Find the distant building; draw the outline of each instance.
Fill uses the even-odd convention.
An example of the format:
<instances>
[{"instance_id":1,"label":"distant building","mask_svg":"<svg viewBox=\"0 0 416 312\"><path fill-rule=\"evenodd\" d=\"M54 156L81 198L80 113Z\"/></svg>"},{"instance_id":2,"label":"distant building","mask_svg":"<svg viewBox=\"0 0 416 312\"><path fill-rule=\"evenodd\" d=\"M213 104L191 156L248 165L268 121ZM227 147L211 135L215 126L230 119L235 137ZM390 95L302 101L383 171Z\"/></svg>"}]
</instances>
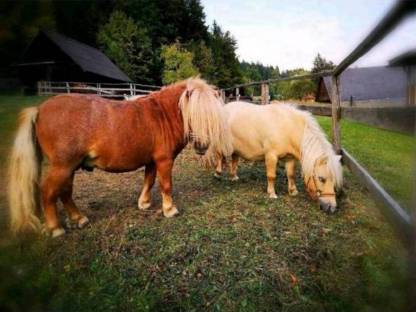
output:
<instances>
[{"instance_id":1,"label":"distant building","mask_svg":"<svg viewBox=\"0 0 416 312\"><path fill-rule=\"evenodd\" d=\"M415 106L416 104L416 49L412 49L396 57L389 61L389 65L395 67L402 67L406 73L407 79L407 87L406 85L407 92L406 97L408 105Z\"/></svg>"},{"instance_id":2,"label":"distant building","mask_svg":"<svg viewBox=\"0 0 416 312\"><path fill-rule=\"evenodd\" d=\"M366 67L364 68L350 68L344 71L340 77L340 96L342 104L348 104L352 106L401 106L406 105L406 73L402 68L384 67ZM321 102L330 102L332 83L330 75L319 79L316 101Z\"/></svg>"},{"instance_id":3,"label":"distant building","mask_svg":"<svg viewBox=\"0 0 416 312\"><path fill-rule=\"evenodd\" d=\"M20 79L25 86L30 89L35 90L38 81L69 81L92 82L128 82L132 80L121 70L104 54L95 48L55 32L45 31L41 31L34 39L25 52L21 62L17 64Z\"/></svg>"}]
</instances>

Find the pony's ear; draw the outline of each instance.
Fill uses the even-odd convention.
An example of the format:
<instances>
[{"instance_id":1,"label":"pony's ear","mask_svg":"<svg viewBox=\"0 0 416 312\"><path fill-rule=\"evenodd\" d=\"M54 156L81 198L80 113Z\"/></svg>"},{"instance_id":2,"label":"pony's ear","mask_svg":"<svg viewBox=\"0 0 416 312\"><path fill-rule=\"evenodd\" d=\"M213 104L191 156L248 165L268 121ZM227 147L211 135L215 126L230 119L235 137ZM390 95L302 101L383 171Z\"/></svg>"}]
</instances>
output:
<instances>
[{"instance_id":1,"label":"pony's ear","mask_svg":"<svg viewBox=\"0 0 416 312\"><path fill-rule=\"evenodd\" d=\"M326 165L328 162L328 156L323 156L319 158L318 159L316 163L318 165Z\"/></svg>"}]
</instances>

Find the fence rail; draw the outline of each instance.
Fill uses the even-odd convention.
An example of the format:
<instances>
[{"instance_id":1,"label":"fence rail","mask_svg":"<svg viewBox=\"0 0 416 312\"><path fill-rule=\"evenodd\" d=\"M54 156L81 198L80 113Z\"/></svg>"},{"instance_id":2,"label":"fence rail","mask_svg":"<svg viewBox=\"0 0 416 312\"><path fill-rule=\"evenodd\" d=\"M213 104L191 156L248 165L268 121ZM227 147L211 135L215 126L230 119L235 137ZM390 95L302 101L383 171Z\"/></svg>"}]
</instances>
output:
<instances>
[{"instance_id":1,"label":"fence rail","mask_svg":"<svg viewBox=\"0 0 416 312\"><path fill-rule=\"evenodd\" d=\"M96 94L103 97L114 98L123 98L126 96L143 96L152 92L160 89L161 87L153 85L130 83L102 83L80 82L61 82L43 81L39 81L37 86L39 95L52 95L66 93L73 93Z\"/></svg>"}]
</instances>

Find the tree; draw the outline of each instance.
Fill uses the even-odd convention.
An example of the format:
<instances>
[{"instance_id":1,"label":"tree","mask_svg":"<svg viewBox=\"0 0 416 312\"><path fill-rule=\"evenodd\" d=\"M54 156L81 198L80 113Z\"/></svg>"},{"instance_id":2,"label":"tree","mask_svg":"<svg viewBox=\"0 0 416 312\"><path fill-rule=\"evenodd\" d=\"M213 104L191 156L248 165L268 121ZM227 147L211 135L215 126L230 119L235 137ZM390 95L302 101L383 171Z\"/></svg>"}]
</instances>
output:
<instances>
[{"instance_id":1,"label":"tree","mask_svg":"<svg viewBox=\"0 0 416 312\"><path fill-rule=\"evenodd\" d=\"M299 80L281 81L273 87L273 91L276 95L276 98L281 100L294 99L301 100L305 96L310 94L314 94L316 90L316 85L312 80L308 79L303 79ZM298 69L288 70L281 73L282 77L290 77L304 75L311 73L301 68L296 68Z\"/></svg>"},{"instance_id":2,"label":"tree","mask_svg":"<svg viewBox=\"0 0 416 312\"><path fill-rule=\"evenodd\" d=\"M331 70L335 68L335 64L331 61L328 61L324 58L318 53L313 62L313 67L311 71L313 73L318 73L324 71Z\"/></svg>"},{"instance_id":3,"label":"tree","mask_svg":"<svg viewBox=\"0 0 416 312\"><path fill-rule=\"evenodd\" d=\"M150 39L147 34L146 29L137 25L134 20L121 11L114 11L111 15L108 22L101 27L97 35L97 43L105 54L111 59L134 81L149 82L153 81L149 74L149 70L153 59Z\"/></svg>"},{"instance_id":4,"label":"tree","mask_svg":"<svg viewBox=\"0 0 416 312\"><path fill-rule=\"evenodd\" d=\"M242 82L242 76L238 59L236 54L237 44L236 40L234 39L229 31L223 32L219 25L214 22L209 37L209 47L211 48L214 62L215 71L212 80L213 83L220 87L225 87L232 86L241 82Z\"/></svg>"},{"instance_id":5,"label":"tree","mask_svg":"<svg viewBox=\"0 0 416 312\"><path fill-rule=\"evenodd\" d=\"M36 35L40 29L54 30L56 27L56 22L54 14L53 2L49 0L42 1L39 0L35 1L0 1L0 68L4 67L7 71L7 75L9 75L9 65L13 63L18 62L23 52L27 46Z\"/></svg>"},{"instance_id":6,"label":"tree","mask_svg":"<svg viewBox=\"0 0 416 312\"><path fill-rule=\"evenodd\" d=\"M194 76L198 75L198 70L193 64L193 54L190 52L182 48L178 42L171 45L166 45L162 46L161 53L161 58L164 63L164 67L162 76L162 80L164 84L168 84L188 78Z\"/></svg>"},{"instance_id":7,"label":"tree","mask_svg":"<svg viewBox=\"0 0 416 312\"><path fill-rule=\"evenodd\" d=\"M193 53L193 63L200 73L202 77L211 83L213 83L215 72L215 66L212 51L203 40L202 41L196 42L192 41L191 43L187 45L187 50Z\"/></svg>"}]
</instances>

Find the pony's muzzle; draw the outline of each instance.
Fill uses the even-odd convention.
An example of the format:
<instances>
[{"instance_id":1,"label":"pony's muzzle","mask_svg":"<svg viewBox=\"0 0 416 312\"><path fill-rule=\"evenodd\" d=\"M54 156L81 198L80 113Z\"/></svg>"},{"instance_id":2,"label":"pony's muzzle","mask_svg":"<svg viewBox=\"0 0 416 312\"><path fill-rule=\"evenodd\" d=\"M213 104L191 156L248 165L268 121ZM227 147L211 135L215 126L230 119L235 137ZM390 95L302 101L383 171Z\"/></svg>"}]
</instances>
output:
<instances>
[{"instance_id":1,"label":"pony's muzzle","mask_svg":"<svg viewBox=\"0 0 416 312\"><path fill-rule=\"evenodd\" d=\"M336 211L337 207L336 202L331 201L327 201L320 198L319 201L319 203L320 209L328 213L334 213Z\"/></svg>"},{"instance_id":2,"label":"pony's muzzle","mask_svg":"<svg viewBox=\"0 0 416 312\"><path fill-rule=\"evenodd\" d=\"M193 143L193 147L196 153L197 154L201 156L205 155L206 152L209 146L208 144L203 144L196 141Z\"/></svg>"}]
</instances>

